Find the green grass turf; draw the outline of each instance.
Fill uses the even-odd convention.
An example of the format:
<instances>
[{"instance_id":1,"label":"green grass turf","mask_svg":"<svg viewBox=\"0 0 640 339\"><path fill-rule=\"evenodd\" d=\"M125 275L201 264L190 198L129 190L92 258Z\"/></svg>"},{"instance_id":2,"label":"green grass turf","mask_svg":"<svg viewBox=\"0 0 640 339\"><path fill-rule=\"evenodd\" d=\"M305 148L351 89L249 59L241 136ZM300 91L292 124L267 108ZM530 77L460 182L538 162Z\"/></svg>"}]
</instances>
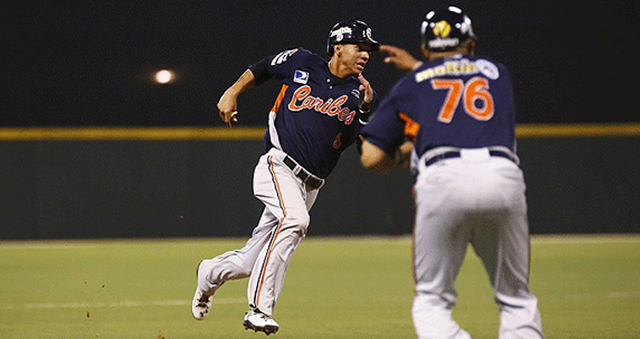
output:
<instances>
[{"instance_id":1,"label":"green grass turf","mask_svg":"<svg viewBox=\"0 0 640 339\"><path fill-rule=\"evenodd\" d=\"M0 242L0 338L167 338L264 338L264 334L245 331L241 325L246 306L246 280L227 283L216 295L212 312L203 322L191 318L190 303L195 286L195 266L201 260L244 245L245 239L204 239L194 240L4 242ZM320 238L311 236L305 239L293 258L274 316L282 328L275 338L415 338L410 313L412 300L411 243L410 238ZM546 237L533 239L531 289L538 296L546 338L640 338L640 237L628 236L610 238L578 237ZM453 315L476 339L497 338L498 314L487 278L473 251L469 251L457 283L459 301Z\"/></svg>"}]
</instances>

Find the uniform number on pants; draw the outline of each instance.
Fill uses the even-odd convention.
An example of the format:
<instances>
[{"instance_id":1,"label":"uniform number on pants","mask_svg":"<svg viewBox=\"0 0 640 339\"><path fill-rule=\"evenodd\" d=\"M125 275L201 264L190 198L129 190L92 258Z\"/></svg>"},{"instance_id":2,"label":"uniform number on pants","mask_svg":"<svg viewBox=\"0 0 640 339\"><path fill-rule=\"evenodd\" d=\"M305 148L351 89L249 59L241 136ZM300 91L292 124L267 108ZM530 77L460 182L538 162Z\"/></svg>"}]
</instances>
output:
<instances>
[{"instance_id":1,"label":"uniform number on pants","mask_svg":"<svg viewBox=\"0 0 640 339\"><path fill-rule=\"evenodd\" d=\"M431 85L434 90L440 90L444 89L448 91L447 96L438 116L438 121L445 123L450 123L462 97L463 99L463 107L466 113L477 120L484 121L490 120L494 114L494 102L491 94L488 90L489 88L488 79L481 77L475 77L468 80L466 84L460 79L435 79L431 80ZM475 105L479 100L480 106Z\"/></svg>"}]
</instances>

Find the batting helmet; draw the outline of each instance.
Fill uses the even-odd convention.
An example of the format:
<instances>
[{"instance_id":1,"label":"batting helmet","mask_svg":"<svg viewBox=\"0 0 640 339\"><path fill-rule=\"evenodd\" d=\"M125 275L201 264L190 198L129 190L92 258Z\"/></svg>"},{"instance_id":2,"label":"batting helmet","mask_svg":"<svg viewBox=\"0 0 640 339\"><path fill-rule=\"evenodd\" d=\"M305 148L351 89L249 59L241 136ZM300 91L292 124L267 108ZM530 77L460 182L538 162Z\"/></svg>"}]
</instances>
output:
<instances>
[{"instance_id":1,"label":"batting helmet","mask_svg":"<svg viewBox=\"0 0 640 339\"><path fill-rule=\"evenodd\" d=\"M350 43L354 44L361 43L366 43L370 45L372 50L379 50L379 43L372 38L371 29L365 22L358 20L354 21L340 22L333 26L328 35L327 41L326 52L328 56L333 56L333 46L336 44L341 44Z\"/></svg>"},{"instance_id":2,"label":"batting helmet","mask_svg":"<svg viewBox=\"0 0 640 339\"><path fill-rule=\"evenodd\" d=\"M459 8L454 6L450 6L444 9L434 10L427 13L421 27L422 44L429 50L439 52L450 51L455 49L460 45L469 39L476 39L472 28L471 19Z\"/></svg>"}]
</instances>

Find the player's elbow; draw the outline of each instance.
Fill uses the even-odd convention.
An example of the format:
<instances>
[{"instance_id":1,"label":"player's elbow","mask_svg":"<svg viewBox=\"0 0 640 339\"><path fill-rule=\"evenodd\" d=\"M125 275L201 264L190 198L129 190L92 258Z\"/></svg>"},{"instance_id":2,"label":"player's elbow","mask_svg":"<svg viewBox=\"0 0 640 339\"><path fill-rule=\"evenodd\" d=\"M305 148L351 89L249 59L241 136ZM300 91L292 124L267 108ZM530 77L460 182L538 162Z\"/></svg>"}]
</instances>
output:
<instances>
[{"instance_id":1,"label":"player's elbow","mask_svg":"<svg viewBox=\"0 0 640 339\"><path fill-rule=\"evenodd\" d=\"M381 162L373 162L361 161L364 168L373 172L380 174L385 174L391 172L392 168L388 166L383 165Z\"/></svg>"},{"instance_id":2,"label":"player's elbow","mask_svg":"<svg viewBox=\"0 0 640 339\"><path fill-rule=\"evenodd\" d=\"M363 153L360 158L360 159L362 165L365 169L375 171L375 170L379 165L379 161L370 155L363 152Z\"/></svg>"},{"instance_id":3,"label":"player's elbow","mask_svg":"<svg viewBox=\"0 0 640 339\"><path fill-rule=\"evenodd\" d=\"M382 174L390 172L393 168L393 160L383 151L377 147L365 141L363 144L362 153L360 159L362 166L366 169L378 173Z\"/></svg>"}]
</instances>

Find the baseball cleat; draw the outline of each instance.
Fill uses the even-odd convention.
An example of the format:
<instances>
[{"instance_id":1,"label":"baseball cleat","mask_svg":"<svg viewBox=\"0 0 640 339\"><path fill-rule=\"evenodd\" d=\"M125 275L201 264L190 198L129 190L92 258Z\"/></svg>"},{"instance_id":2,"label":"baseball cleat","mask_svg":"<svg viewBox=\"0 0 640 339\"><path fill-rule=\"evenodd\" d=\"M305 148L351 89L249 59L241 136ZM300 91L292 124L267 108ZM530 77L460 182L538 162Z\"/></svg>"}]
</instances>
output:
<instances>
[{"instance_id":1,"label":"baseball cleat","mask_svg":"<svg viewBox=\"0 0 640 339\"><path fill-rule=\"evenodd\" d=\"M192 301L192 314L196 320L201 320L205 318L208 314L212 304L212 299L213 295L204 294L200 289L196 289L194 297Z\"/></svg>"},{"instance_id":2,"label":"baseball cleat","mask_svg":"<svg viewBox=\"0 0 640 339\"><path fill-rule=\"evenodd\" d=\"M273 318L263 313L256 309L252 309L245 314L243 325L246 330L251 329L255 332L263 332L267 335L274 334L279 330L279 326Z\"/></svg>"}]
</instances>

